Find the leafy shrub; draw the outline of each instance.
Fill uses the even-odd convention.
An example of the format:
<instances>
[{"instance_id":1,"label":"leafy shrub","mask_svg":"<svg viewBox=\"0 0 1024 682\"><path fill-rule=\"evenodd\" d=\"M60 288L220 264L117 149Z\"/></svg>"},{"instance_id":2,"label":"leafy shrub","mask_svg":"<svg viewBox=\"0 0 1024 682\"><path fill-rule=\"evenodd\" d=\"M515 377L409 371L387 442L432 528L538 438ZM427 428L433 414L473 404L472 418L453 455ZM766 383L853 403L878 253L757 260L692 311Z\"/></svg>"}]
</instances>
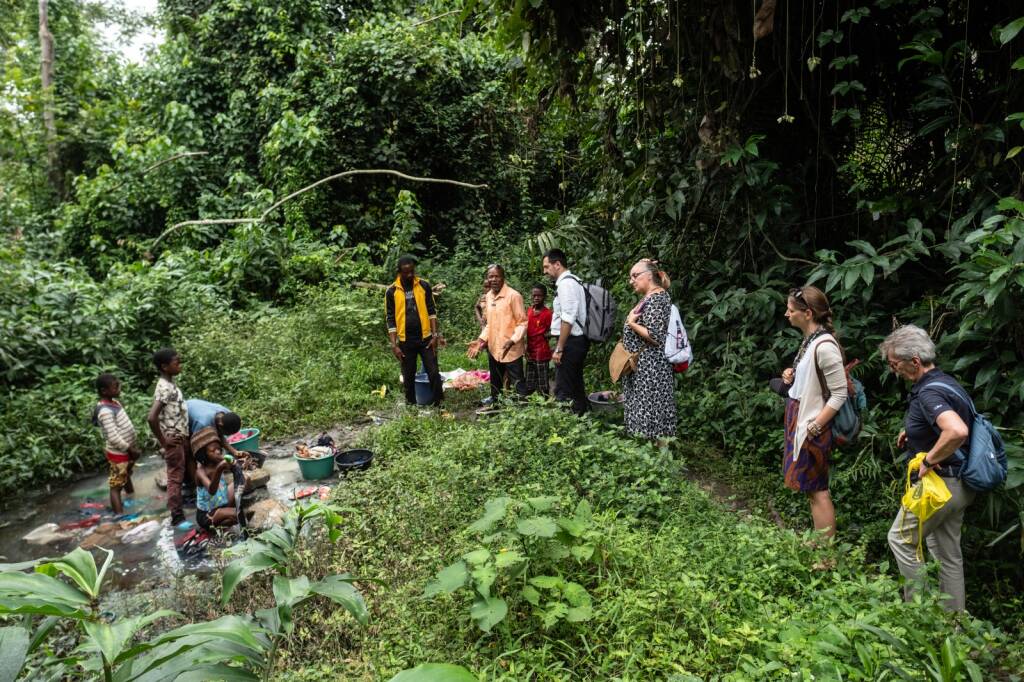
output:
<instances>
[{"instance_id":1,"label":"leafy shrub","mask_svg":"<svg viewBox=\"0 0 1024 682\"><path fill-rule=\"evenodd\" d=\"M664 519L666 503L679 493L682 478L681 463L673 459L672 454L649 443L625 438L621 428L606 428L595 421L574 419L551 407L538 406L514 411L488 423L487 440L480 440L478 431L465 429L457 422L444 422L433 427L445 431L447 446L461 453L463 463L484 467L499 480L537 482L546 480L560 490L570 491L587 500L598 510L612 508L641 522L656 522ZM386 448L424 455L422 436L407 433L409 428L419 432L420 426L402 420L376 433L374 439ZM488 487L482 489L494 496L516 491Z\"/></svg>"},{"instance_id":2,"label":"leafy shrub","mask_svg":"<svg viewBox=\"0 0 1024 682\"><path fill-rule=\"evenodd\" d=\"M296 610L319 596L326 597L365 627L369 618L364 598L352 584L356 580L347 573L330 575L312 582L306 575L295 575L298 566L297 555L314 522L319 521L325 531L324 538L327 543L337 542L341 535L342 510L319 501L307 504L299 504L289 510L280 526L274 526L242 544L228 549L226 555L236 557L223 571L221 603L227 605L239 583L254 575L265 572L273 572L272 587L274 606L254 611L254 621L268 638L267 655L263 667L266 679L275 668L280 644L294 632Z\"/></svg>"},{"instance_id":3,"label":"leafy shrub","mask_svg":"<svg viewBox=\"0 0 1024 682\"><path fill-rule=\"evenodd\" d=\"M52 679L67 679L81 672L89 679L117 680L144 679L170 679L189 672L211 678L227 675L235 679L257 679L246 670L228 666L225 661L241 659L256 668L261 661L264 645L257 630L237 616L226 616L210 622L185 625L143 641L134 641L142 631L152 627L155 622L177 616L174 612L162 609L110 623L101 614L99 605L105 577L113 559L113 551L107 550L102 566L98 567L92 555L85 550L77 549L57 560L44 559L17 565L5 565L0 576L1 614L23 616L21 625L2 628L5 671L12 680L20 675L29 655L42 653L38 664L42 671L24 670L48 675ZM71 621L79 640L77 648L66 658L57 657L41 647L61 620ZM19 570L34 566L34 572L26 574Z\"/></svg>"},{"instance_id":4,"label":"leafy shrub","mask_svg":"<svg viewBox=\"0 0 1024 682\"><path fill-rule=\"evenodd\" d=\"M590 506L585 500L580 501L571 517L555 517L550 514L559 499L550 497L530 497L523 503L500 497L486 501L484 515L468 527L469 532L482 536L478 546L438 573L436 578L424 588L424 596L452 593L468 585L476 594L469 613L481 630L488 632L505 618L509 609L508 601L502 594L520 598L533 606L532 613L547 629L560 622L578 623L592 619L591 598L585 587L566 578L565 574L575 572L569 562L570 557L580 564L593 561L602 537L594 527Z\"/></svg>"},{"instance_id":5,"label":"leafy shrub","mask_svg":"<svg viewBox=\"0 0 1024 682\"><path fill-rule=\"evenodd\" d=\"M249 422L272 434L283 434L309 426L325 427L364 413L368 408L392 407L394 399L384 400L371 392L384 384L394 384L398 365L386 350L381 293L358 290L346 291L327 287L310 291L291 312L268 308L244 312L211 312L178 331L173 342L184 360L180 383L186 395L207 397L229 405Z\"/></svg>"},{"instance_id":6,"label":"leafy shrub","mask_svg":"<svg viewBox=\"0 0 1024 682\"><path fill-rule=\"evenodd\" d=\"M75 261L42 263L26 258L22 251L2 249L0 253L0 316L0 368L4 385L32 386L50 369L72 365L90 365L122 368L123 373L136 374L151 366L149 356L161 339L167 339L171 329L203 311L223 306L215 288L207 285L196 268L173 256L152 265L141 263L114 266L101 281L94 281Z\"/></svg>"},{"instance_id":7,"label":"leafy shrub","mask_svg":"<svg viewBox=\"0 0 1024 682\"><path fill-rule=\"evenodd\" d=\"M73 364L67 368L56 368L47 372L39 386L33 389L4 388L0 408L0 489L6 493L55 481L65 481L75 473L98 465L104 461L101 438L90 420L91 410L97 399L93 383L101 368ZM123 401L137 429L144 426L144 405L140 399L126 391Z\"/></svg>"},{"instance_id":8,"label":"leafy shrub","mask_svg":"<svg viewBox=\"0 0 1024 682\"><path fill-rule=\"evenodd\" d=\"M22 615L21 625L0 628L0 637L6 645L2 654L6 679L15 680L26 666L26 657L34 654L39 667L51 679L70 679L82 671L88 679L119 680L204 679L267 680L275 668L280 642L295 630L295 610L318 596L326 597L363 625L367 622L366 604L347 574L331 575L312 583L306 575L293 576L301 536L309 536L314 521L321 521L328 543L340 538L340 509L318 502L292 507L281 524L232 549L238 557L224 572L222 602L227 604L238 583L255 574L272 569L274 606L241 616L227 615L212 621L188 624L139 642L141 632L161 620L179 617L165 608L111 622L100 606L104 580L114 558L109 549L100 568L91 553L79 548L57 560L43 559L0 567L0 615ZM65 659L42 647L61 620L69 621L76 631L77 648ZM33 567L32 573L20 572Z\"/></svg>"},{"instance_id":9,"label":"leafy shrub","mask_svg":"<svg viewBox=\"0 0 1024 682\"><path fill-rule=\"evenodd\" d=\"M0 490L12 490L27 483L65 479L72 473L102 462L101 442L88 417L95 399L94 379L102 371L114 371L124 382L123 400L141 437L145 439L144 396L154 377L150 355L160 345L165 344L172 328L201 312L219 307L216 289L205 285L179 258L171 257L154 264L115 265L102 281L96 282L76 262L43 262L25 258L20 247L0 250L0 390L5 395L0 408L0 464L4 465Z\"/></svg>"}]
</instances>

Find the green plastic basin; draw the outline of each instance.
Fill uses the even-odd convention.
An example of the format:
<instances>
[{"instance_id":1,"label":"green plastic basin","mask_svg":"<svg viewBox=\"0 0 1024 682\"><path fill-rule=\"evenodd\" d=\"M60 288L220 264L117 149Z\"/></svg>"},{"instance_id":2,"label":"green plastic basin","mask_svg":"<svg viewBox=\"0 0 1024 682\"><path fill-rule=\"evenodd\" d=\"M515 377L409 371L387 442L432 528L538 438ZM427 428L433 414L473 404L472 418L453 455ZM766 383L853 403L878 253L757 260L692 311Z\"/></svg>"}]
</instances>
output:
<instances>
[{"instance_id":1,"label":"green plastic basin","mask_svg":"<svg viewBox=\"0 0 1024 682\"><path fill-rule=\"evenodd\" d=\"M298 463L302 477L306 480L318 480L326 478L333 474L335 462L333 453L321 458L315 459L300 458L296 455L293 456Z\"/></svg>"},{"instance_id":2,"label":"green plastic basin","mask_svg":"<svg viewBox=\"0 0 1024 682\"><path fill-rule=\"evenodd\" d=\"M239 432L246 437L231 444L235 449L250 452L257 452L259 448L259 442L260 430L257 428L244 428Z\"/></svg>"}]
</instances>

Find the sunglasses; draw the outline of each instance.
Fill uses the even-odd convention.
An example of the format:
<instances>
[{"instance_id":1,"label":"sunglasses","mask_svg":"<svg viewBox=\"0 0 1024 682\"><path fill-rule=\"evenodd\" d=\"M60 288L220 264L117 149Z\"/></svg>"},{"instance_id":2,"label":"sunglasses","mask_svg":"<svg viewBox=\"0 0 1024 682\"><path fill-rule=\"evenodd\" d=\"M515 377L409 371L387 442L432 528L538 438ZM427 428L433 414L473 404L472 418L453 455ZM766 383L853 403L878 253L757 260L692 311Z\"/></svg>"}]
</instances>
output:
<instances>
[{"instance_id":1,"label":"sunglasses","mask_svg":"<svg viewBox=\"0 0 1024 682\"><path fill-rule=\"evenodd\" d=\"M804 297L804 292L802 288L791 288L788 295L800 304L802 310L806 310L810 308Z\"/></svg>"}]
</instances>

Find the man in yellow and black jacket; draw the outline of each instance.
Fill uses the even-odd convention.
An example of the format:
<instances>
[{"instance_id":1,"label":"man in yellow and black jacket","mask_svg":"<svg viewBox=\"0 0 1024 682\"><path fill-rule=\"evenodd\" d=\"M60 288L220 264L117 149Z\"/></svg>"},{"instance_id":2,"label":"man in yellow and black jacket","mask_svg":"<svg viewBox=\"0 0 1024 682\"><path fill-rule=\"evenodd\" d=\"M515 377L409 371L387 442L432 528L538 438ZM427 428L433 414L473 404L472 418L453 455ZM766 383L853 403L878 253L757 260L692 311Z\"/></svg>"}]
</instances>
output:
<instances>
[{"instance_id":1,"label":"man in yellow and black jacket","mask_svg":"<svg viewBox=\"0 0 1024 682\"><path fill-rule=\"evenodd\" d=\"M403 255L398 262L398 273L394 283L385 291L385 310L388 333L393 354L400 363L406 400L407 404L416 405L415 384L417 357L421 358L428 377L433 397L431 405L439 405L443 397L442 381L440 377L436 353L439 334L434 300L430 283L415 276L416 259L410 255Z\"/></svg>"}]
</instances>

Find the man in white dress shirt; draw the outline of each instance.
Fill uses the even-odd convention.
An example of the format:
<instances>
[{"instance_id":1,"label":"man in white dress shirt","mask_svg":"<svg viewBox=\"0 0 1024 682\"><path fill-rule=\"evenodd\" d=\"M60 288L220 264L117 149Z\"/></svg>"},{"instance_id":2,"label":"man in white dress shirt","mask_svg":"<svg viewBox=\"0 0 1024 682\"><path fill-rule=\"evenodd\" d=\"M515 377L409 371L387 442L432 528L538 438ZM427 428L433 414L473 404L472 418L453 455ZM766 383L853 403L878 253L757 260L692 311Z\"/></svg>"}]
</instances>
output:
<instances>
[{"instance_id":1,"label":"man in white dress shirt","mask_svg":"<svg viewBox=\"0 0 1024 682\"><path fill-rule=\"evenodd\" d=\"M551 334L556 341L552 359L556 367L555 396L558 401L572 401L572 411L578 415L584 414L589 408L588 398L584 385L583 370L590 343L584 332L587 318L586 292L580 280L570 272L565 253L559 249L551 249L544 255L542 263L544 274L554 280L556 289L553 307Z\"/></svg>"}]
</instances>

